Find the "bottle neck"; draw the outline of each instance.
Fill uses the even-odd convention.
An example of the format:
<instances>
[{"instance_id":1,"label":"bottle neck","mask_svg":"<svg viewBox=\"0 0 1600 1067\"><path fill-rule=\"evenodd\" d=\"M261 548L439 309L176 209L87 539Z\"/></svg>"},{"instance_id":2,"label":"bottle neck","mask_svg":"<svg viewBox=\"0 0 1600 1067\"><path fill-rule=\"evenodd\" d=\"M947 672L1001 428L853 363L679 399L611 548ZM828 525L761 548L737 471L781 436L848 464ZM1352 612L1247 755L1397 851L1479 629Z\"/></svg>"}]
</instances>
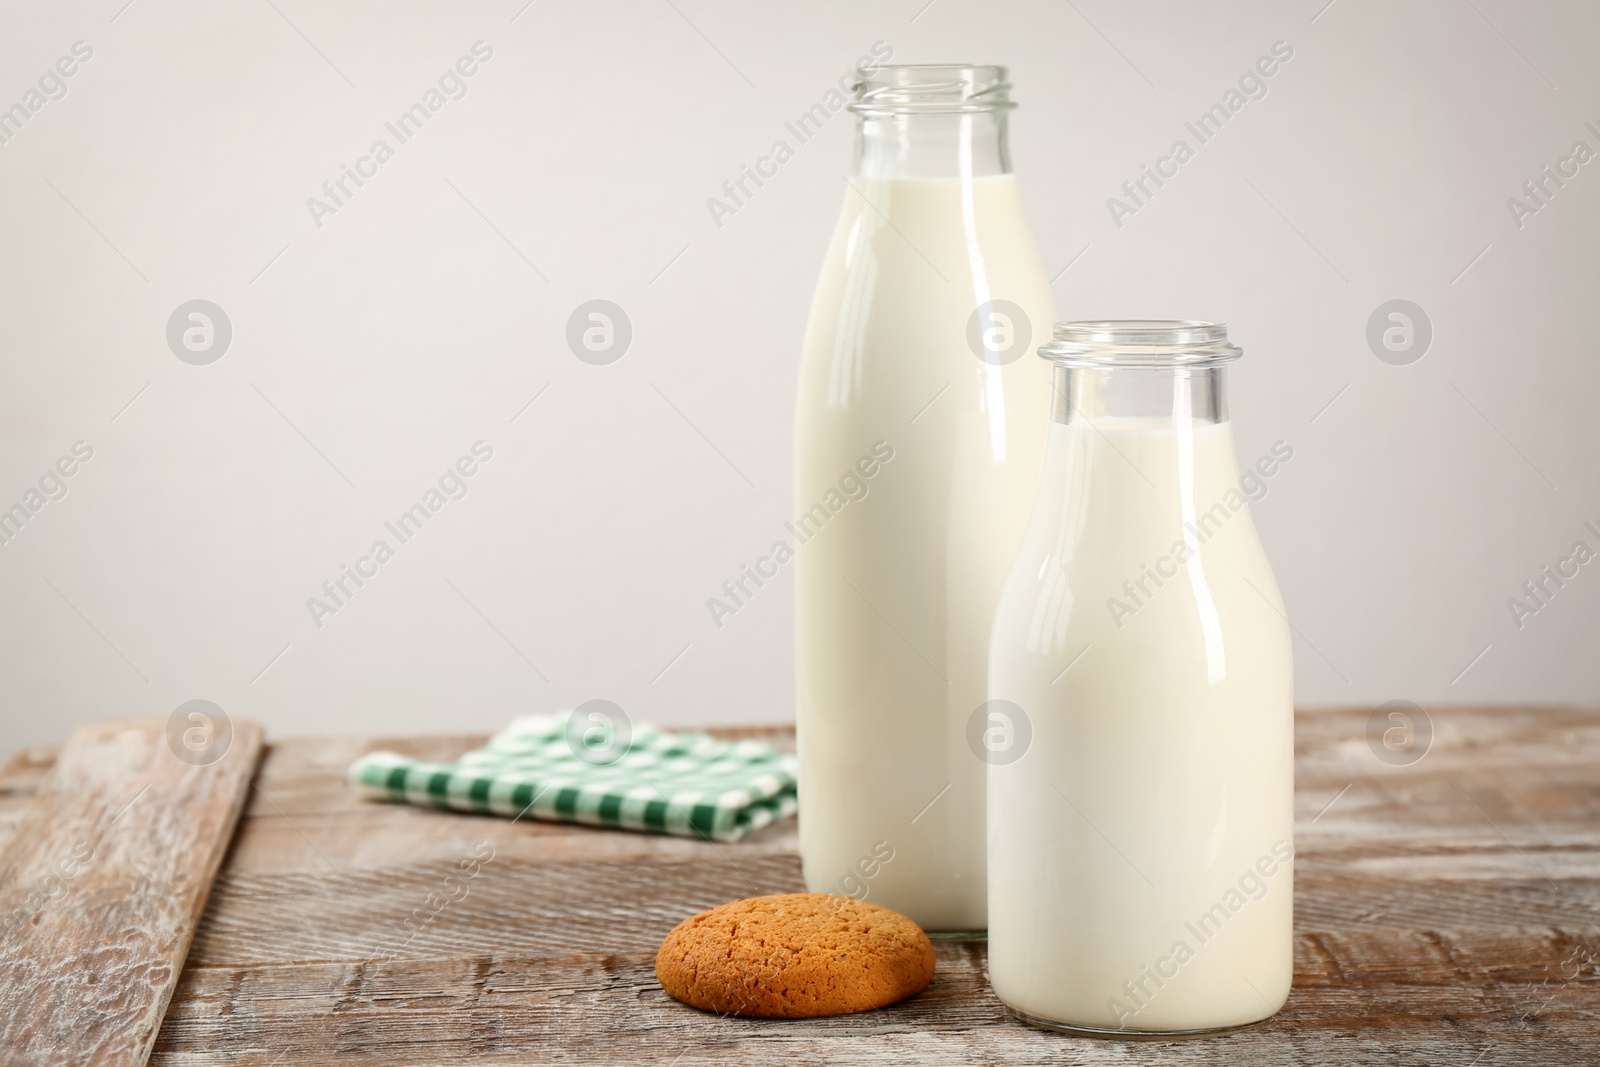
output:
<instances>
[{"instance_id":1,"label":"bottle neck","mask_svg":"<svg viewBox=\"0 0 1600 1067\"><path fill-rule=\"evenodd\" d=\"M980 112L919 114L909 113L869 114L859 116L853 174L865 178L960 178L1008 174L1012 172L1007 135L1007 109Z\"/></svg>"},{"instance_id":2,"label":"bottle neck","mask_svg":"<svg viewBox=\"0 0 1600 1067\"><path fill-rule=\"evenodd\" d=\"M1135 418L1181 426L1199 423L1220 423L1228 420L1224 366L1088 368L1058 365L1053 368L1052 421L1063 424L1085 419L1091 422L1104 418Z\"/></svg>"}]
</instances>

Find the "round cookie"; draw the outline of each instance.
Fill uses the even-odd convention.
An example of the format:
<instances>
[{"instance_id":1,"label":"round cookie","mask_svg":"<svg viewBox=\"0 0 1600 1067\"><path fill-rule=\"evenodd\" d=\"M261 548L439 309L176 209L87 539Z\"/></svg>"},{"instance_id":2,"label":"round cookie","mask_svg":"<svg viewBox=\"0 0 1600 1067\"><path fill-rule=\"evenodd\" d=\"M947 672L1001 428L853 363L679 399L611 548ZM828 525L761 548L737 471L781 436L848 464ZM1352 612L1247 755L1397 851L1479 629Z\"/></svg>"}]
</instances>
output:
<instances>
[{"instance_id":1,"label":"round cookie","mask_svg":"<svg viewBox=\"0 0 1600 1067\"><path fill-rule=\"evenodd\" d=\"M686 919L667 935L657 955L656 974L665 991L676 999L706 1011L755 1017L800 1018L852 1013L886 1006L921 992L930 983L936 962L930 940L913 921L887 908L836 895L807 893L775 895L734 901Z\"/></svg>"}]
</instances>

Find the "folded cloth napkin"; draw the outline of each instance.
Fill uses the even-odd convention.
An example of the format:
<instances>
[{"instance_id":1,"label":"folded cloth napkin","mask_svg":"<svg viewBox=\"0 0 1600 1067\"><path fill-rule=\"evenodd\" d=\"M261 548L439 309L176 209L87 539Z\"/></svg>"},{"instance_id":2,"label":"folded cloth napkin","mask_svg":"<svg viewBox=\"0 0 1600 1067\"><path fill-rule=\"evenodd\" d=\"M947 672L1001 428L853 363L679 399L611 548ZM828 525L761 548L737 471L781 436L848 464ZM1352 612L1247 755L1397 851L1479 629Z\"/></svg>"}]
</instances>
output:
<instances>
[{"instance_id":1,"label":"folded cloth napkin","mask_svg":"<svg viewBox=\"0 0 1600 1067\"><path fill-rule=\"evenodd\" d=\"M732 841L796 812L797 762L767 744L753 741L726 742L701 734L674 735L643 724L632 725L630 737L615 739L610 748L587 748L568 728L570 711L552 715L519 718L478 749L450 764L430 763L383 751L365 754L349 768L348 779L368 797L469 811Z\"/></svg>"}]
</instances>

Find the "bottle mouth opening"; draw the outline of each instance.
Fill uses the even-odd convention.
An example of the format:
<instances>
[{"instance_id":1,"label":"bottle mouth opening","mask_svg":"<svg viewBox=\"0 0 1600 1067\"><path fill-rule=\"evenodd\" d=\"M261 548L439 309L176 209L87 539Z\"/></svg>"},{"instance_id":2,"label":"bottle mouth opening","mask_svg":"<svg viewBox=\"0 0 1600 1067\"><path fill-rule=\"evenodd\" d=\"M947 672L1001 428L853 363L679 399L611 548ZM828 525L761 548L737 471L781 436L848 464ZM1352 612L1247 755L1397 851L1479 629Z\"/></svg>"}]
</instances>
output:
<instances>
[{"instance_id":1,"label":"bottle mouth opening","mask_svg":"<svg viewBox=\"0 0 1600 1067\"><path fill-rule=\"evenodd\" d=\"M1057 323L1054 328L1052 340L1038 349L1039 356L1062 366L1101 368L1132 367L1193 367L1222 364L1241 358L1243 350L1227 340L1227 324L1198 320L1088 320Z\"/></svg>"},{"instance_id":2,"label":"bottle mouth opening","mask_svg":"<svg viewBox=\"0 0 1600 1067\"><path fill-rule=\"evenodd\" d=\"M1009 97L1011 87L1006 66L998 65L939 64L883 65L854 84L855 99L848 105L851 111L863 115L953 114L991 112L1016 107Z\"/></svg>"}]
</instances>

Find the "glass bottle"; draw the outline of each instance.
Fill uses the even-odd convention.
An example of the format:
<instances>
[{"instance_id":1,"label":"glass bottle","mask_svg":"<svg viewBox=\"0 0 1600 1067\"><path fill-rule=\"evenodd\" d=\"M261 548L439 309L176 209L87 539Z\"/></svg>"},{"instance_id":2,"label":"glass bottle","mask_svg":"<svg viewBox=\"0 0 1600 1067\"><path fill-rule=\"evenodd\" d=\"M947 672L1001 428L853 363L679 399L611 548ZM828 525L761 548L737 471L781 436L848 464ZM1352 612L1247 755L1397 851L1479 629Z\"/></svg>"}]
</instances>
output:
<instances>
[{"instance_id":1,"label":"glass bottle","mask_svg":"<svg viewBox=\"0 0 1600 1067\"><path fill-rule=\"evenodd\" d=\"M1048 282L1023 214L1006 144L1010 86L1001 66L883 66L858 85L851 108L858 117L855 164L810 311L797 398L795 489L797 680L801 853L808 888L860 897L905 913L934 935L972 935L986 926L984 763L967 742L969 721L985 699L988 638L996 599L1023 529L1042 460L1048 375L1039 360L1021 358L1054 316Z\"/></svg>"},{"instance_id":2,"label":"glass bottle","mask_svg":"<svg viewBox=\"0 0 1600 1067\"><path fill-rule=\"evenodd\" d=\"M1225 399L1225 364L1241 355L1220 323L1130 321L1061 323L1039 354L1053 363L1052 415L1041 486L996 616L990 659L990 707L1029 739L1023 753L989 767L990 979L999 999L1029 1021L1064 1029L1116 1033L1189 1033L1232 1027L1269 1017L1284 1004L1292 977L1293 726L1291 634L1279 593L1247 508L1294 450L1282 441L1240 473Z\"/></svg>"}]
</instances>

